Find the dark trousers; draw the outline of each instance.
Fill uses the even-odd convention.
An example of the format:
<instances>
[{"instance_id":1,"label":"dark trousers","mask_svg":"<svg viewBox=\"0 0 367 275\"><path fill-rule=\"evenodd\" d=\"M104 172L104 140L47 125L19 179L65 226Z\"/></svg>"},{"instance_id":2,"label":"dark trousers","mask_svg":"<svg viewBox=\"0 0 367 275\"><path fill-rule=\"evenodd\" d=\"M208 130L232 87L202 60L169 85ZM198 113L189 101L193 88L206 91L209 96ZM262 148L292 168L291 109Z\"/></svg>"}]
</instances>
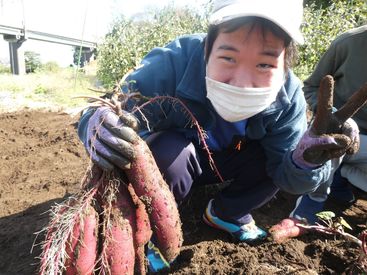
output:
<instances>
[{"instance_id":1,"label":"dark trousers","mask_svg":"<svg viewBox=\"0 0 367 275\"><path fill-rule=\"evenodd\" d=\"M271 178L267 176L265 169L265 162L266 158L262 146L256 141L245 141L240 150L234 148L230 148L219 152L212 152L212 157L221 175L225 181L230 181L230 184L217 194L214 201L215 213L222 219L232 222L241 223L249 223L252 219L250 212L255 209L260 207L271 199L279 189L272 182ZM148 138L147 142L151 150L159 168L174 195L178 205L186 198L193 185L201 185L217 183L220 181L210 166L207 154L200 146L196 146L181 133L173 131L164 131L155 133Z\"/></svg>"}]
</instances>

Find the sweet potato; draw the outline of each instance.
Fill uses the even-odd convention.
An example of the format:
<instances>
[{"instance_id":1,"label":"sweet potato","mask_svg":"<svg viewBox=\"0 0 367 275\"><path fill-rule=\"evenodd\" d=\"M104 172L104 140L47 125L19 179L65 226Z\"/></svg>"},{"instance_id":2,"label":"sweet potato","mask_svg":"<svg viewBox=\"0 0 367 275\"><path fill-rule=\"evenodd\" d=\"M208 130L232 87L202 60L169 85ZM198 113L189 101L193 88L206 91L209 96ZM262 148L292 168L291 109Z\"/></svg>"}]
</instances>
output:
<instances>
[{"instance_id":1,"label":"sweet potato","mask_svg":"<svg viewBox=\"0 0 367 275\"><path fill-rule=\"evenodd\" d=\"M293 218L287 218L285 219L284 219L279 223L273 226L269 229L269 233L270 233L273 240L278 243L282 243L290 238L299 236L305 233L307 230L297 225L303 222Z\"/></svg>"},{"instance_id":2,"label":"sweet potato","mask_svg":"<svg viewBox=\"0 0 367 275\"><path fill-rule=\"evenodd\" d=\"M126 174L140 200L142 200L146 207L148 212L151 225L157 241L157 246L163 255L169 262L175 259L180 252L183 240L180 217L174 197L167 184L164 180L146 143L141 139L138 136L133 143L135 158L131 164L131 168L126 170Z\"/></svg>"},{"instance_id":3,"label":"sweet potato","mask_svg":"<svg viewBox=\"0 0 367 275\"><path fill-rule=\"evenodd\" d=\"M145 257L144 248L151 238L152 234L151 225L150 227L149 217L147 212L145 206L136 194L131 184L128 185L128 190L136 208L135 215L136 219L134 225L134 241L136 256L136 268L139 274L146 274L145 261Z\"/></svg>"},{"instance_id":4,"label":"sweet potato","mask_svg":"<svg viewBox=\"0 0 367 275\"><path fill-rule=\"evenodd\" d=\"M65 275L86 274L92 274L94 269L97 255L98 214L92 206L88 205L79 220L75 224L72 232L66 245L66 249L67 257L65 265L66 270L65 271Z\"/></svg>"},{"instance_id":5,"label":"sweet potato","mask_svg":"<svg viewBox=\"0 0 367 275\"><path fill-rule=\"evenodd\" d=\"M118 192L116 194L116 201L112 204L109 217L105 217L107 221L111 224L104 227L106 231L104 235L105 239L104 243L106 260L108 264L108 269L110 274L134 274L135 256L135 251L133 235L134 229L131 224L134 222L135 218L134 206L125 185L121 185Z\"/></svg>"},{"instance_id":6,"label":"sweet potato","mask_svg":"<svg viewBox=\"0 0 367 275\"><path fill-rule=\"evenodd\" d=\"M132 231L131 227L128 221L122 218L120 214L117 209L114 209L111 218L112 226L110 229L110 234L108 234L108 239L106 250L107 259L109 266L110 274L134 274L134 266L135 256L133 240Z\"/></svg>"}]
</instances>

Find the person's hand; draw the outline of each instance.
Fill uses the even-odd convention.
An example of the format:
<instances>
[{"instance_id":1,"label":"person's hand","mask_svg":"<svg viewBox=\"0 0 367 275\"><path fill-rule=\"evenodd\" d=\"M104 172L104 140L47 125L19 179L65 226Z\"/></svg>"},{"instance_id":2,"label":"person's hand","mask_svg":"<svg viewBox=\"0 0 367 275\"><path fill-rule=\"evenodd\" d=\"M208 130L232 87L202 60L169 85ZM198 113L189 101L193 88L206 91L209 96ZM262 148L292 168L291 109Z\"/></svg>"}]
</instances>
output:
<instances>
[{"instance_id":1,"label":"person's hand","mask_svg":"<svg viewBox=\"0 0 367 275\"><path fill-rule=\"evenodd\" d=\"M114 111L113 111L108 107L99 107L90 118L87 125L86 138L84 145L92 161L105 170L112 170L114 166L122 169L126 169L130 168L130 163L134 158L134 152L131 144L137 136L136 132L121 121Z\"/></svg>"},{"instance_id":2,"label":"person's hand","mask_svg":"<svg viewBox=\"0 0 367 275\"><path fill-rule=\"evenodd\" d=\"M318 105L316 115L312 125L304 134L293 153L292 158L296 165L302 168L314 168L323 164L330 159L339 158L345 154L355 154L359 149L359 130L357 124L350 117L360 109L367 102L367 83L352 96L344 106L334 113L332 112L333 98L333 86L334 82L332 77L328 75L322 79L318 96Z\"/></svg>"},{"instance_id":3,"label":"person's hand","mask_svg":"<svg viewBox=\"0 0 367 275\"><path fill-rule=\"evenodd\" d=\"M357 124L352 118L348 118L342 127L342 132L346 135L351 138L351 144L347 150L346 149L346 154L355 154L359 150L360 144L359 128Z\"/></svg>"}]
</instances>

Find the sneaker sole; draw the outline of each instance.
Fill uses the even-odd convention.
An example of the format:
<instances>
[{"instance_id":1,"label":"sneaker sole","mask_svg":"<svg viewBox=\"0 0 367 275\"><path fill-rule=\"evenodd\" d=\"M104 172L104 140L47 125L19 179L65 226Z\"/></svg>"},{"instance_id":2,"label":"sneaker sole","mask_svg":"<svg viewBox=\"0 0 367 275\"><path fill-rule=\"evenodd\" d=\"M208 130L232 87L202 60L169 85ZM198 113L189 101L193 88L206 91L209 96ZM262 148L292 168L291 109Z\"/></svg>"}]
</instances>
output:
<instances>
[{"instance_id":1,"label":"sneaker sole","mask_svg":"<svg viewBox=\"0 0 367 275\"><path fill-rule=\"evenodd\" d=\"M244 242L250 244L254 244L262 241L266 239L267 235L254 239L249 239L245 241L242 241L240 240L229 231L228 231L217 225L213 223L206 217L205 212L202 216L204 223L205 223L209 226L214 228L228 233L231 237L233 241L238 243L239 242Z\"/></svg>"},{"instance_id":2,"label":"sneaker sole","mask_svg":"<svg viewBox=\"0 0 367 275\"><path fill-rule=\"evenodd\" d=\"M204 213L202 217L203 219L203 220L208 226L218 229L222 230L229 233L231 232L227 232L229 231L223 229L210 221L208 219Z\"/></svg>"}]
</instances>

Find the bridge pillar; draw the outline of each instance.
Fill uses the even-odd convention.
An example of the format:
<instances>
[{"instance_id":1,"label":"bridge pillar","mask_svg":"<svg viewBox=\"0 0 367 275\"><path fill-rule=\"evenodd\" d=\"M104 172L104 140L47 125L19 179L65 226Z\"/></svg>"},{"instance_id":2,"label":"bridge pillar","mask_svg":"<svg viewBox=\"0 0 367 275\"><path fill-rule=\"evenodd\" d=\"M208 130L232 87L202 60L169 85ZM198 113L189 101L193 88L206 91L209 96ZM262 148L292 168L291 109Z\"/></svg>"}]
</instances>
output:
<instances>
[{"instance_id":1,"label":"bridge pillar","mask_svg":"<svg viewBox=\"0 0 367 275\"><path fill-rule=\"evenodd\" d=\"M88 62L90 62L91 58L95 55L95 49L87 48L84 47L83 50L85 56L85 60Z\"/></svg>"},{"instance_id":2,"label":"bridge pillar","mask_svg":"<svg viewBox=\"0 0 367 275\"><path fill-rule=\"evenodd\" d=\"M25 74L26 70L25 69L25 63L24 52L21 48L22 43L25 41L24 37L19 37L15 35L8 35L4 34L3 36L5 40L9 43L10 63L11 67L11 71L12 73L17 75L21 75Z\"/></svg>"},{"instance_id":3,"label":"bridge pillar","mask_svg":"<svg viewBox=\"0 0 367 275\"><path fill-rule=\"evenodd\" d=\"M78 60L80 56L79 66L82 68L87 64L85 63L89 63L92 57L94 57L95 53L96 52L94 48L86 47L75 47L74 60L74 64L78 64Z\"/></svg>"}]
</instances>

